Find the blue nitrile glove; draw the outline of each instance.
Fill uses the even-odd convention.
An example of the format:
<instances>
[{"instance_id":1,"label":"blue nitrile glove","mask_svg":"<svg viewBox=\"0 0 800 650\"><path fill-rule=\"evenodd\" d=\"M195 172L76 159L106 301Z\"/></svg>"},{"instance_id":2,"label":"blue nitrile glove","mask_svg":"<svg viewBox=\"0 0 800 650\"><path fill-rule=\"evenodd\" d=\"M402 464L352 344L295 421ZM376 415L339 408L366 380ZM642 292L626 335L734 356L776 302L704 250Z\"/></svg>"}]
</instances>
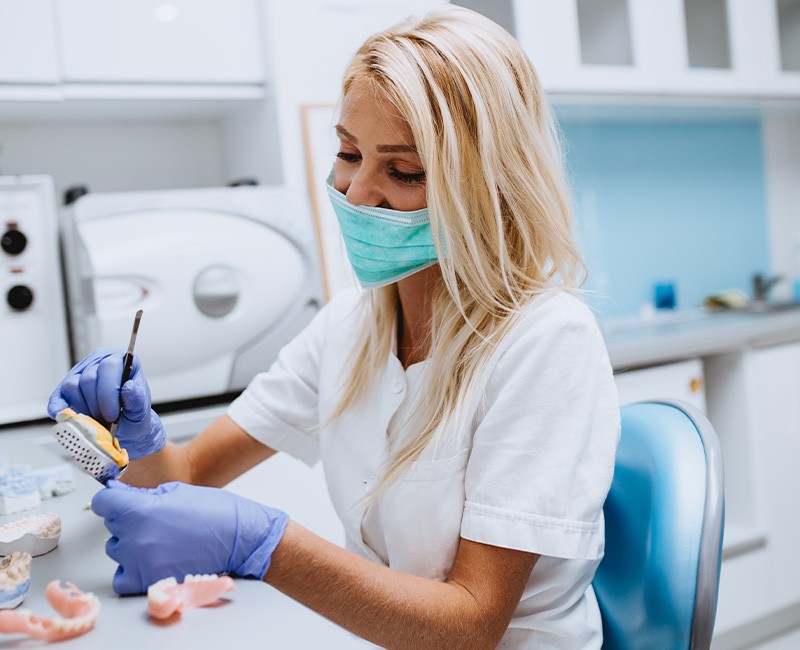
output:
<instances>
[{"instance_id":1,"label":"blue nitrile glove","mask_svg":"<svg viewBox=\"0 0 800 650\"><path fill-rule=\"evenodd\" d=\"M134 356L130 378L120 390L125 350L97 349L72 368L51 395L48 404L48 414L54 419L58 412L69 407L77 412L88 415L106 425L116 419L120 412L120 395L122 403L122 413L115 434L123 448L127 450L130 459L134 460L155 453L164 447L166 438L163 426L157 414L152 410L149 386L142 371L138 357Z\"/></svg>"},{"instance_id":2,"label":"blue nitrile glove","mask_svg":"<svg viewBox=\"0 0 800 650\"><path fill-rule=\"evenodd\" d=\"M217 488L201 487L178 482L165 483L154 489L133 487L112 479L92 500L92 511L105 518L105 525L112 535L106 545L106 554L119 564L113 580L113 588L119 595L145 593L149 585L172 575L181 581L186 574L232 573L242 577L263 578L270 565L272 554L280 541L288 523L286 513Z\"/></svg>"}]
</instances>

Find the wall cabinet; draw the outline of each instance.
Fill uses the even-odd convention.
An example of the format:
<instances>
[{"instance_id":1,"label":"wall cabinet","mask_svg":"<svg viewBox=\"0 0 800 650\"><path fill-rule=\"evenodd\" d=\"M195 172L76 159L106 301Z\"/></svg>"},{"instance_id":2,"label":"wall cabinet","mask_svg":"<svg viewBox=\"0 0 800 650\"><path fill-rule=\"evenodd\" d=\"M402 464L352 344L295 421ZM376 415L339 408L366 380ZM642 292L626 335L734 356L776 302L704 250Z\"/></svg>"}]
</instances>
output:
<instances>
[{"instance_id":1,"label":"wall cabinet","mask_svg":"<svg viewBox=\"0 0 800 650\"><path fill-rule=\"evenodd\" d=\"M127 0L123 2L108 2L104 0L56 0L58 12L58 32L64 81L87 83L227 83L244 84L263 82L261 45L259 35L261 22L259 18L260 3L256 0L172 0L168 3L157 0Z\"/></svg>"},{"instance_id":2,"label":"wall cabinet","mask_svg":"<svg viewBox=\"0 0 800 650\"><path fill-rule=\"evenodd\" d=\"M787 98L800 98L800 11L793 0L613 0L503 0L456 0L456 4L468 6L501 21L516 37L531 57L545 87L555 98L567 101L574 95L637 96L685 100L702 98L708 100Z\"/></svg>"},{"instance_id":3,"label":"wall cabinet","mask_svg":"<svg viewBox=\"0 0 800 650\"><path fill-rule=\"evenodd\" d=\"M72 184L86 185L93 191L103 191L216 186L244 177L254 178L263 184L281 183L281 166L274 96L267 92L266 73L271 64L263 36L266 20L263 0L127 0L118 3L101 0L0 0L0 174L46 174L53 177L57 198Z\"/></svg>"},{"instance_id":4,"label":"wall cabinet","mask_svg":"<svg viewBox=\"0 0 800 650\"><path fill-rule=\"evenodd\" d=\"M11 83L52 84L59 80L58 54L56 48L56 32L54 7L51 0L0 0L0 84Z\"/></svg>"},{"instance_id":5,"label":"wall cabinet","mask_svg":"<svg viewBox=\"0 0 800 650\"><path fill-rule=\"evenodd\" d=\"M93 90L88 94L94 98L119 97L121 91L110 86L137 85L139 90L128 90L123 96L164 98L166 85L176 86L171 92L180 96L188 86L206 84L231 87L263 86L266 66L261 34L263 29L262 4L259 0L172 0L127 0L123 2L107 2L103 0L0 0L0 87L3 99L24 100L31 96L30 84L53 84L55 93L43 98L53 100L87 95L74 88L87 84L104 84L105 90ZM19 88L8 87L3 84L18 84Z\"/></svg>"}]
</instances>

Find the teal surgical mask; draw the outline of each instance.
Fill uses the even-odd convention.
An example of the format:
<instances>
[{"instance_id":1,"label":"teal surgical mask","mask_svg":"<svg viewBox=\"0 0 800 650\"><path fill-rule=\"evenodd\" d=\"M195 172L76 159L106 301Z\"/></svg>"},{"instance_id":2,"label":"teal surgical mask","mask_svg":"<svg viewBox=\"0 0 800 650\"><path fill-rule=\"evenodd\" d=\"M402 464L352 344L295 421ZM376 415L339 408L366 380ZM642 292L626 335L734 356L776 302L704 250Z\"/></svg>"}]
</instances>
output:
<instances>
[{"instance_id":1,"label":"teal surgical mask","mask_svg":"<svg viewBox=\"0 0 800 650\"><path fill-rule=\"evenodd\" d=\"M391 284L436 263L438 259L430 222L430 217L427 209L407 212L368 206L352 206L344 195L333 187L331 176L327 182L328 193L340 226L348 257L357 277L364 288L377 288Z\"/></svg>"}]
</instances>

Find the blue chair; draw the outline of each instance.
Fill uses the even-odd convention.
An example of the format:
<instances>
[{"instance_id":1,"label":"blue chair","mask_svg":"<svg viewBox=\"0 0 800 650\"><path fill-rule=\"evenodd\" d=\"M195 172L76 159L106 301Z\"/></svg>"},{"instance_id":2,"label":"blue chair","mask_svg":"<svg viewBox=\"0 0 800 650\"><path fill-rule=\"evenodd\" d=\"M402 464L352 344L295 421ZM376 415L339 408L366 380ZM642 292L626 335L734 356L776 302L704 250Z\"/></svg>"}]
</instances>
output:
<instances>
[{"instance_id":1,"label":"blue chair","mask_svg":"<svg viewBox=\"0 0 800 650\"><path fill-rule=\"evenodd\" d=\"M622 425L613 481L604 509L606 532L605 556L598 568L593 584L603 618L604 650L651 649L709 649L715 619L721 558L724 511L722 458L717 437L707 418L695 408L681 402L661 401L624 405L621 410Z\"/></svg>"}]
</instances>

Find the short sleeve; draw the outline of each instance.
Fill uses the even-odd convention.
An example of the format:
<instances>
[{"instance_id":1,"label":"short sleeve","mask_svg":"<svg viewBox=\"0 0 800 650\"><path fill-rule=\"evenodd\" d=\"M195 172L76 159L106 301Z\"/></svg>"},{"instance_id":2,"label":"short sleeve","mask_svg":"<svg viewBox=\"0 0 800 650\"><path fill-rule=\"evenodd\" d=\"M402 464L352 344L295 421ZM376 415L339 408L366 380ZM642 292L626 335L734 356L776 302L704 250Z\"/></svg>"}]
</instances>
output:
<instances>
[{"instance_id":1,"label":"short sleeve","mask_svg":"<svg viewBox=\"0 0 800 650\"><path fill-rule=\"evenodd\" d=\"M281 350L276 360L268 370L255 376L241 395L231 403L226 413L251 436L270 448L286 452L311 466L320 459L319 426L319 411L320 369L330 322L342 308L342 303L353 304L358 298L347 291L347 295L339 294L322 308L301 332Z\"/></svg>"},{"instance_id":2,"label":"short sleeve","mask_svg":"<svg viewBox=\"0 0 800 650\"><path fill-rule=\"evenodd\" d=\"M604 342L591 312L577 298L560 293L527 310L509 334L509 341L488 378L483 417L476 428L465 480L465 506L461 534L466 539L560 558L593 560L602 557L604 545L602 508L610 486L619 431L619 408L614 381Z\"/></svg>"}]
</instances>

